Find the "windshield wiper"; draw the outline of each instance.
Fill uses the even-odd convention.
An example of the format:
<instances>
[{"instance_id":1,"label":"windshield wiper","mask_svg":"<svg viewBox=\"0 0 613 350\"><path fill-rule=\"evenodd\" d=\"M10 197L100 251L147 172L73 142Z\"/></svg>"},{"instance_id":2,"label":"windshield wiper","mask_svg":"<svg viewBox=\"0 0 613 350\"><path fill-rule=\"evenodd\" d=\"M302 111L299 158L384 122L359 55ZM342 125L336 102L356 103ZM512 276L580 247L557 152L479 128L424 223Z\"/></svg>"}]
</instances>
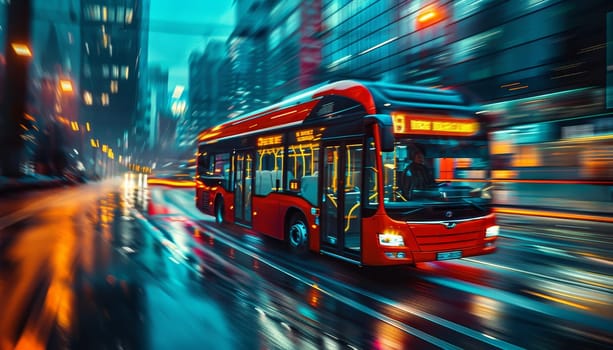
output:
<instances>
[{"instance_id":1,"label":"windshield wiper","mask_svg":"<svg viewBox=\"0 0 613 350\"><path fill-rule=\"evenodd\" d=\"M402 212L403 215L408 215L416 213L425 209L425 207L420 207L406 212Z\"/></svg>"},{"instance_id":2,"label":"windshield wiper","mask_svg":"<svg viewBox=\"0 0 613 350\"><path fill-rule=\"evenodd\" d=\"M461 198L463 199L461 200L467 203L468 203L478 209L482 211L484 211L487 209L482 206L471 201L465 198Z\"/></svg>"}]
</instances>

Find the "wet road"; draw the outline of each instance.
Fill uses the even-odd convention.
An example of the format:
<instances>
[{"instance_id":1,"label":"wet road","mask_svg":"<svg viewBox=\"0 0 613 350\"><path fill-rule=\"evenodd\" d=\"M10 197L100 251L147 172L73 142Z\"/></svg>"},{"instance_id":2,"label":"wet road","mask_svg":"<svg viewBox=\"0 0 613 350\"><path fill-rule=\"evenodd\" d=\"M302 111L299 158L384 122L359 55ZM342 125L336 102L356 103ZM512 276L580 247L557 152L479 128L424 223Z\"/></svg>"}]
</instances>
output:
<instances>
[{"instance_id":1,"label":"wet road","mask_svg":"<svg viewBox=\"0 0 613 350\"><path fill-rule=\"evenodd\" d=\"M329 349L528 348L533 349L604 348L613 346L613 294L611 225L501 216L502 232L498 253L483 257L389 269L361 268L312 253L295 257L281 243L240 230L213 224L210 218L194 210L192 191L153 187L142 189L137 180L108 182L15 195L0 200L0 349L44 349Z\"/></svg>"}]
</instances>

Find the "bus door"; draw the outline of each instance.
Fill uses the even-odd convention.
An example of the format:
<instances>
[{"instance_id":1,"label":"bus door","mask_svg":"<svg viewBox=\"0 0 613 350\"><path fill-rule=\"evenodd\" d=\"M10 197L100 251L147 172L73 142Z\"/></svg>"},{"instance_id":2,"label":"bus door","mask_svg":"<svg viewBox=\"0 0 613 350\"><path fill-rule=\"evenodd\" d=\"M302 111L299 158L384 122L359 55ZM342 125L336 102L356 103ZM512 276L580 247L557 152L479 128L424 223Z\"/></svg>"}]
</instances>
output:
<instances>
[{"instance_id":1,"label":"bus door","mask_svg":"<svg viewBox=\"0 0 613 350\"><path fill-rule=\"evenodd\" d=\"M252 151L237 151L235 155L235 198L234 203L235 221L240 224L251 226L252 218L252 197L254 156Z\"/></svg>"},{"instance_id":2,"label":"bus door","mask_svg":"<svg viewBox=\"0 0 613 350\"><path fill-rule=\"evenodd\" d=\"M321 217L321 246L323 251L346 257L359 260L361 248L361 204L363 147L362 143L344 143L333 145L324 145L323 153L323 177Z\"/></svg>"}]
</instances>

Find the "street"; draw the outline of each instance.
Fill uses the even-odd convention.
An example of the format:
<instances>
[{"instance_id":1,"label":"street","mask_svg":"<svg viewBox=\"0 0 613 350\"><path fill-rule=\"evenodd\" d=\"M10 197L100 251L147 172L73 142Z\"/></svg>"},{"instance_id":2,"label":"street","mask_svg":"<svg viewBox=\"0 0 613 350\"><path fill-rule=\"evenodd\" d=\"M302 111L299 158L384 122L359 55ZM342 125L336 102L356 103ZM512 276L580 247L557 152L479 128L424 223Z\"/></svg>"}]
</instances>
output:
<instances>
[{"instance_id":1,"label":"street","mask_svg":"<svg viewBox=\"0 0 613 350\"><path fill-rule=\"evenodd\" d=\"M613 279L610 272L613 262L610 224L506 215L500 215L501 234L497 252L485 256L391 268L358 267L315 253L295 255L283 243L246 230L214 223L213 218L200 213L195 207L193 190L150 185L125 177L86 185L11 194L0 201L0 311L0 349L361 349L454 348L547 349L607 348L613 346Z\"/></svg>"}]
</instances>

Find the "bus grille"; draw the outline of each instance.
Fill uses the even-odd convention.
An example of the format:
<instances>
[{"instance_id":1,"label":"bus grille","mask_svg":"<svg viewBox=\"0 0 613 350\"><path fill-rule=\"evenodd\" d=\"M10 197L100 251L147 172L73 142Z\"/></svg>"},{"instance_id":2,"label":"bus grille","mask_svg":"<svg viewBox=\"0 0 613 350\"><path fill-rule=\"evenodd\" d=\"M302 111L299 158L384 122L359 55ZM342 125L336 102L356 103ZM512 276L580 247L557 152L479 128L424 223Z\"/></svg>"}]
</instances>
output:
<instances>
[{"instance_id":1,"label":"bus grille","mask_svg":"<svg viewBox=\"0 0 613 350\"><path fill-rule=\"evenodd\" d=\"M420 251L439 251L460 250L473 247L479 243L483 236L483 232L474 229L474 226L470 229L460 227L460 225L452 229L447 229L443 224L431 224L418 227L412 227L415 239Z\"/></svg>"},{"instance_id":2,"label":"bus grille","mask_svg":"<svg viewBox=\"0 0 613 350\"><path fill-rule=\"evenodd\" d=\"M202 192L201 197L201 202L202 210L209 210L210 208L209 204L210 200L210 193L208 192Z\"/></svg>"}]
</instances>

